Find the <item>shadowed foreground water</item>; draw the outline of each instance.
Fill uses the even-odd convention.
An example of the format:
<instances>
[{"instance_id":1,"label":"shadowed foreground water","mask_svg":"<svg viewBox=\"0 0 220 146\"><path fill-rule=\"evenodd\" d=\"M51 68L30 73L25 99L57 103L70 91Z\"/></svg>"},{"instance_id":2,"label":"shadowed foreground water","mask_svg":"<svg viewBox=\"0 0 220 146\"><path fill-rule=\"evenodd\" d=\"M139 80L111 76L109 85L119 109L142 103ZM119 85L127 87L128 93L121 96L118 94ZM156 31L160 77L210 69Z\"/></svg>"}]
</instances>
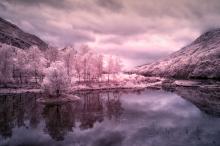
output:
<instances>
[{"instance_id":1,"label":"shadowed foreground water","mask_svg":"<svg viewBox=\"0 0 220 146\"><path fill-rule=\"evenodd\" d=\"M106 93L87 93L79 94L83 101L75 103L68 103L60 105L42 105L36 102L36 99L44 95L31 93L21 94L0 95L0 146L208 146L220 146L220 138L220 91L203 89L179 88L174 93L160 90L147 90L136 92L120 92L118 91Z\"/></svg>"}]
</instances>

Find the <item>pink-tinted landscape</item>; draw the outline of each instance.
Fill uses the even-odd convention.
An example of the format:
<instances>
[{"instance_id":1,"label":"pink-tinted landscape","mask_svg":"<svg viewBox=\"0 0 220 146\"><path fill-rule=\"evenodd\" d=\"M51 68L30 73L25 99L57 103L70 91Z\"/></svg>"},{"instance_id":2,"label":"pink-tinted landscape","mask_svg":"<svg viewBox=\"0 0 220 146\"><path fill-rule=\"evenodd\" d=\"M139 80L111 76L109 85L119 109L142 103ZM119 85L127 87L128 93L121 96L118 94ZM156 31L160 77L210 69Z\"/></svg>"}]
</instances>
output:
<instances>
[{"instance_id":1,"label":"pink-tinted landscape","mask_svg":"<svg viewBox=\"0 0 220 146\"><path fill-rule=\"evenodd\" d=\"M93 48L100 52L107 54L111 54L120 56L126 62L126 66L131 67L154 61L160 58L165 57L169 54L192 42L197 37L202 33L206 31L217 27L220 25L219 18L219 0L214 0L210 1L206 0L195 0L191 1L185 0L159 0L149 1L145 0L141 1L125 0L87 0L83 1L75 0L16 0L2 0L0 4L0 13L3 18L17 25L27 32L35 34L50 44L63 47L69 45L77 46L82 44L88 44Z\"/></svg>"},{"instance_id":2,"label":"pink-tinted landscape","mask_svg":"<svg viewBox=\"0 0 220 146\"><path fill-rule=\"evenodd\" d=\"M220 0L73 0L0 0L0 146L220 146L220 98Z\"/></svg>"}]
</instances>

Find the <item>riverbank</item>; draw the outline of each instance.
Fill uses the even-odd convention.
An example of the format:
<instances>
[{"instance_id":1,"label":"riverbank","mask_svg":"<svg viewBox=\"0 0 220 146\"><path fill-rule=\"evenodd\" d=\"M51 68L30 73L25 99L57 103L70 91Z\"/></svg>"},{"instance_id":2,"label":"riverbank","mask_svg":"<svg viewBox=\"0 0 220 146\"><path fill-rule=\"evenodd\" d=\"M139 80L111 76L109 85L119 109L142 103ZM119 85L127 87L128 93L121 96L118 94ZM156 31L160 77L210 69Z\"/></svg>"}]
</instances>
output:
<instances>
[{"instance_id":1,"label":"riverbank","mask_svg":"<svg viewBox=\"0 0 220 146\"><path fill-rule=\"evenodd\" d=\"M219 89L220 91L220 81L212 80L178 80L165 78L155 77L147 77L136 75L128 75L125 77L121 77L116 80L109 81L109 82L105 80L96 82L84 83L86 82L77 83L73 83L70 87L68 94L73 94L79 92L101 91L118 90L139 90L147 88L156 89L174 90L177 87L185 87L206 88L212 88ZM0 88L0 94L19 93L29 93L27 92L36 93L43 93L44 91L38 86L34 87L33 85L31 89L28 85L23 88Z\"/></svg>"}]
</instances>

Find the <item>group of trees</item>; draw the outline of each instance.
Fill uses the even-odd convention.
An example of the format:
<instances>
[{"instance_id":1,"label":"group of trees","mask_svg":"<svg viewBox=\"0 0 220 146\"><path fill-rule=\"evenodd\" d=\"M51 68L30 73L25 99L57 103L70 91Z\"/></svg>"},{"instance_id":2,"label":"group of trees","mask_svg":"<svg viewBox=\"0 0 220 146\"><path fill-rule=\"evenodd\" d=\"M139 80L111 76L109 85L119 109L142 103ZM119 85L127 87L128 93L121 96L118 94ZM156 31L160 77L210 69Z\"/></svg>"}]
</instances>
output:
<instances>
[{"instance_id":1,"label":"group of trees","mask_svg":"<svg viewBox=\"0 0 220 146\"><path fill-rule=\"evenodd\" d=\"M122 67L120 59L112 56L108 57L104 57L104 55L98 53L93 51L87 46L84 45L77 49L71 47L67 47L63 49L59 50L54 48L47 50L46 57L48 64L47 68L45 70L45 77L43 81L43 87L51 94L59 95L64 92L70 88L71 84L86 84L88 85L103 81L109 81L109 74L115 75L116 73L120 72ZM102 74L108 74L108 80L105 80L105 75Z\"/></svg>"},{"instance_id":2,"label":"group of trees","mask_svg":"<svg viewBox=\"0 0 220 146\"><path fill-rule=\"evenodd\" d=\"M30 49L26 50L24 50L4 44L1 44L0 47L0 84L6 87L11 83L20 85L27 84L31 82L39 83L43 80L44 72L45 67L46 69L46 64L47 60L45 59L44 54L38 47L34 46L30 47ZM35 81L32 80L34 79Z\"/></svg>"},{"instance_id":3,"label":"group of trees","mask_svg":"<svg viewBox=\"0 0 220 146\"><path fill-rule=\"evenodd\" d=\"M88 46L84 45L76 49L72 47L67 47L63 49L53 48L52 47L44 51L40 50L37 46L33 46L26 50L24 50L4 44L0 44L0 84L6 86L11 83L18 85L26 85L34 82L37 86L42 84L47 91L59 94L63 90L67 90L70 85L74 83L81 84L81 83L90 84L95 82L106 81L105 75L108 75L108 83L109 81L109 75L112 74L113 75L121 71L121 67L122 67L120 59L116 57L110 56L107 57L92 50Z\"/></svg>"}]
</instances>

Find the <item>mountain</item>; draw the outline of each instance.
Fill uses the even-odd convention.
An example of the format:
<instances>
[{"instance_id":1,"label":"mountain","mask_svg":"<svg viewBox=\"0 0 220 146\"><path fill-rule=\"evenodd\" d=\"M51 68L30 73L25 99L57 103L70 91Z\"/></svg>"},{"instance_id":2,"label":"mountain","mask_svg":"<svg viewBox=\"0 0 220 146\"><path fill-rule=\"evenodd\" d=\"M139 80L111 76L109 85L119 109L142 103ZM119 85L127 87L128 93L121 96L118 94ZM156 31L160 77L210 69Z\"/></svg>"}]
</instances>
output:
<instances>
[{"instance_id":1,"label":"mountain","mask_svg":"<svg viewBox=\"0 0 220 146\"><path fill-rule=\"evenodd\" d=\"M26 49L33 45L37 45L41 50L44 50L48 48L48 44L46 43L36 36L32 34L27 33L21 30L20 28L13 24L1 18L0 19L0 41L1 43L5 43L19 48Z\"/></svg>"},{"instance_id":2,"label":"mountain","mask_svg":"<svg viewBox=\"0 0 220 146\"><path fill-rule=\"evenodd\" d=\"M153 63L148 64L137 67L133 70L131 71L133 72L147 76L159 76L163 77L186 78L205 78L220 79L220 29L216 29L207 32L203 34L199 37L193 42L189 45L185 47L165 58L157 61Z\"/></svg>"}]
</instances>

